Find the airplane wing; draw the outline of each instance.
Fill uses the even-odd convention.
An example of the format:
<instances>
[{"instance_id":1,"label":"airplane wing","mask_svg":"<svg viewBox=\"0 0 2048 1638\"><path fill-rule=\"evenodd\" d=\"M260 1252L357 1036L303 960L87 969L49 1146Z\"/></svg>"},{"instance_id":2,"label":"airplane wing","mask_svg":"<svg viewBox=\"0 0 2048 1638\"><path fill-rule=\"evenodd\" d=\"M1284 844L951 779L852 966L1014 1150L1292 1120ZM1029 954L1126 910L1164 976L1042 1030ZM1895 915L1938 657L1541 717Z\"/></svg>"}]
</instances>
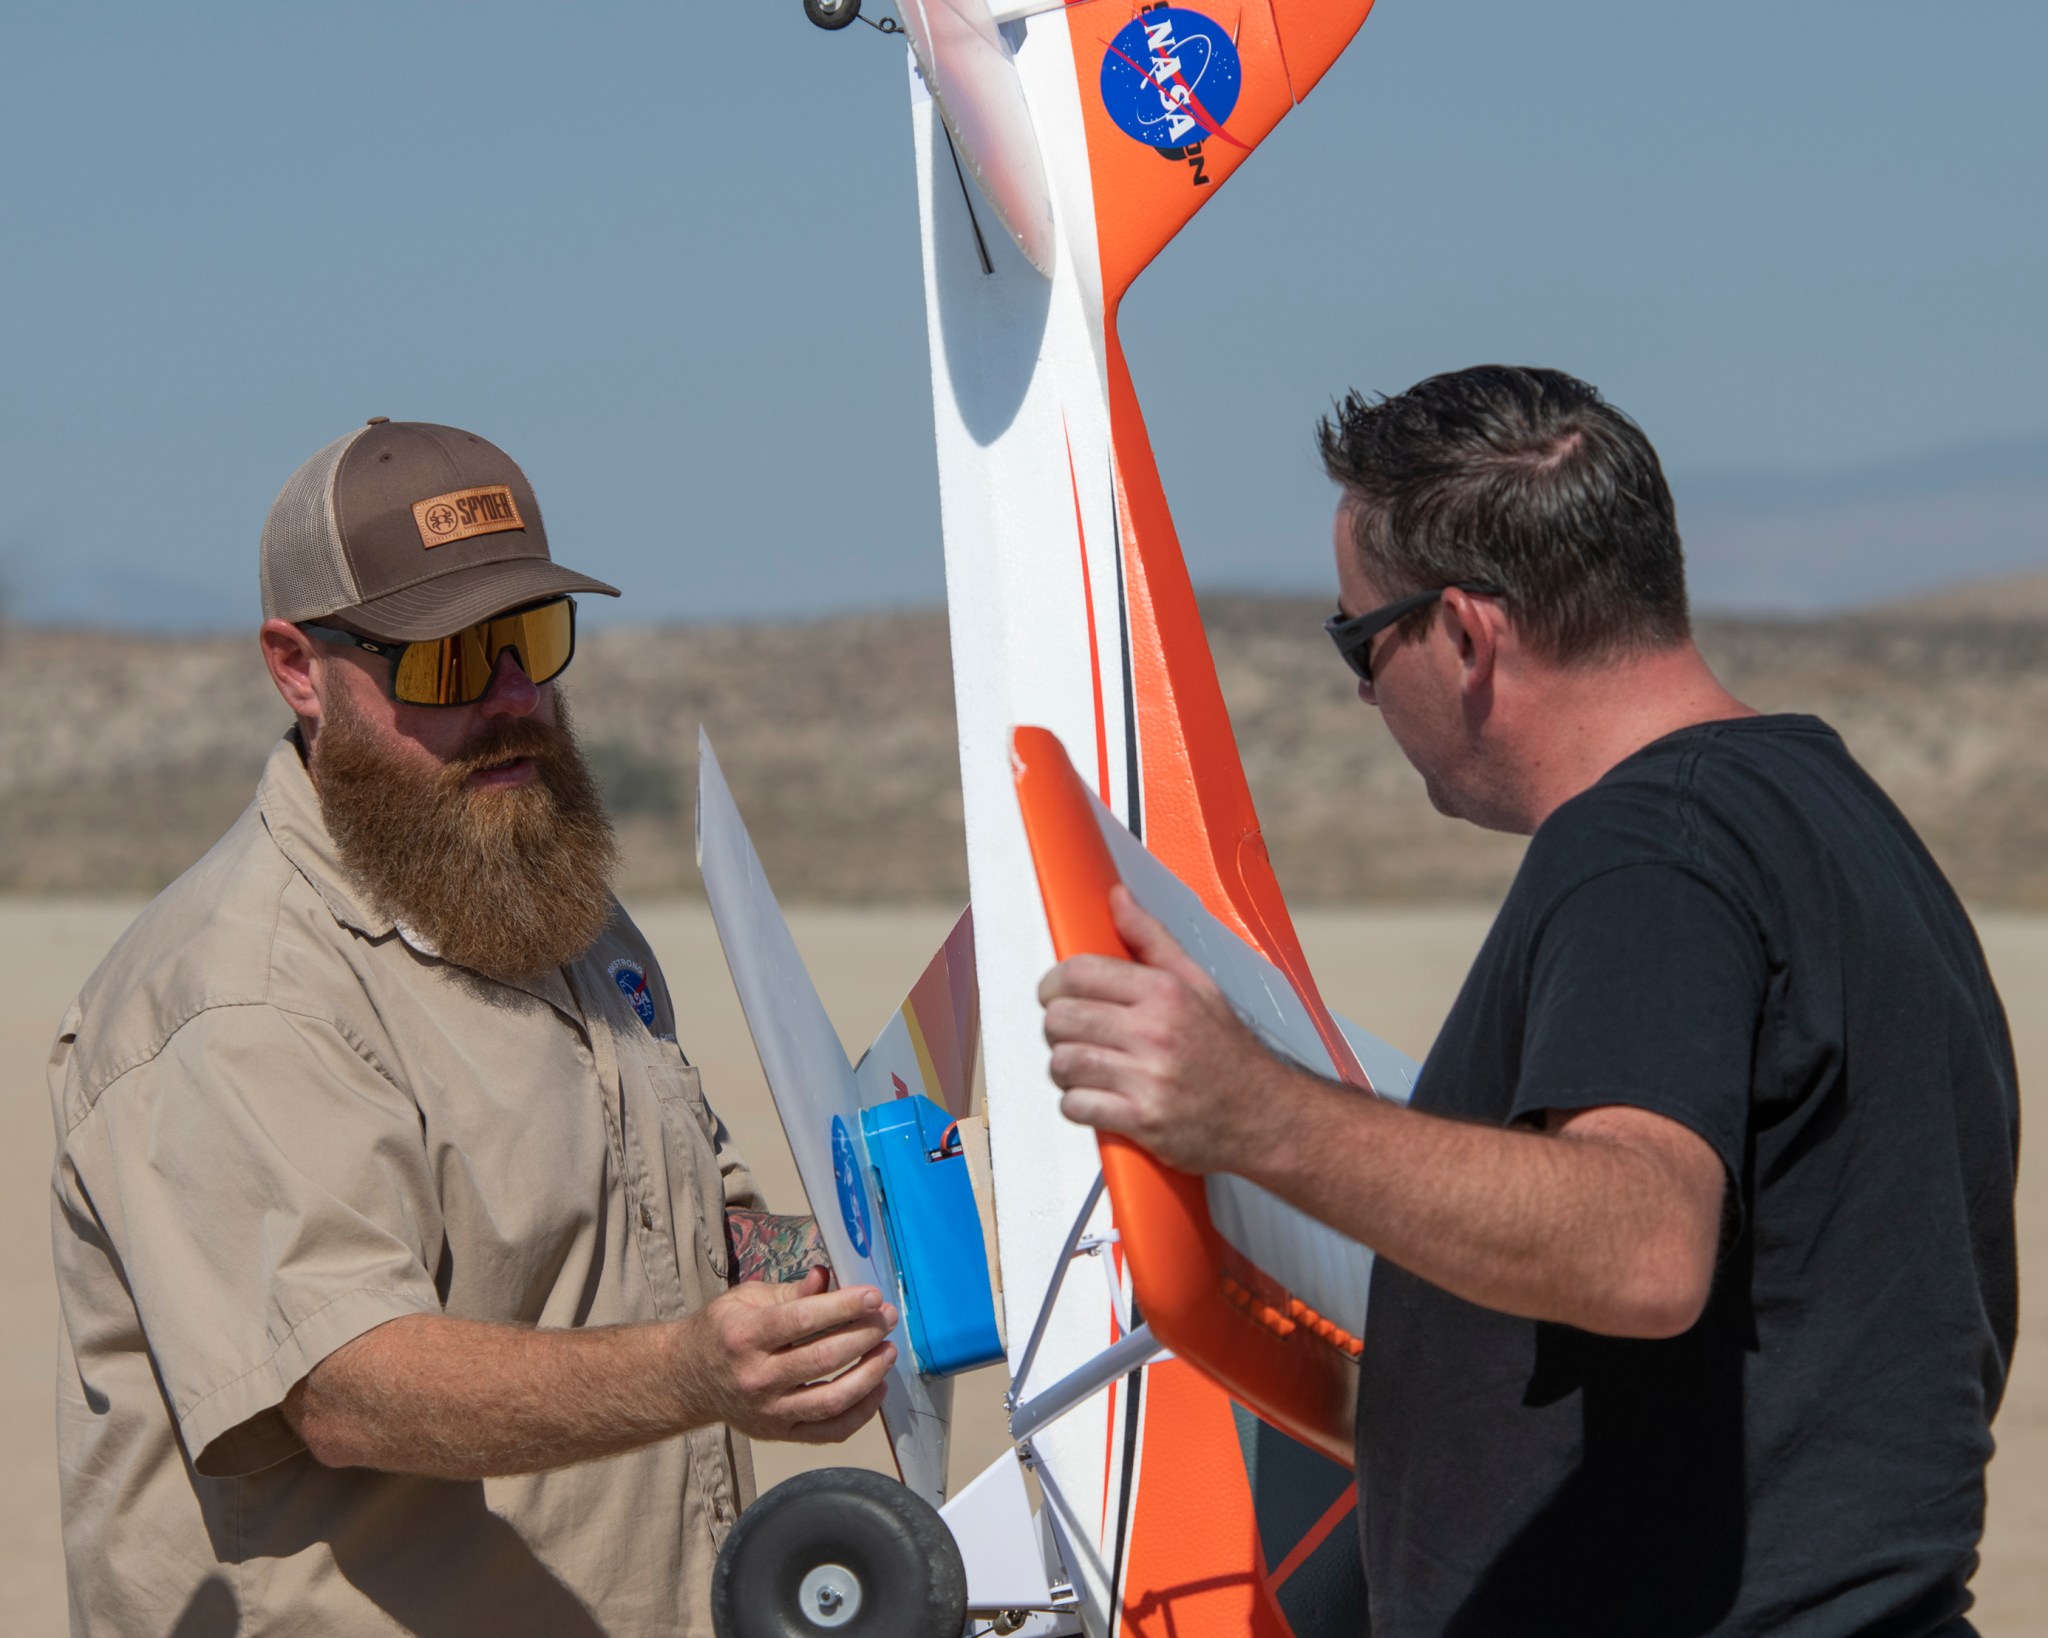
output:
<instances>
[{"instance_id":1,"label":"airplane wing","mask_svg":"<svg viewBox=\"0 0 2048 1638\"><path fill-rule=\"evenodd\" d=\"M1125 1141L1101 1138L1103 1165L1138 1307L1158 1339L1283 1430L1347 1466L1351 1460L1357 1385L1354 1363L1361 1350L1373 1253L1262 1188L1225 1172L1201 1180L1172 1170ZM1336 1077L1340 1068L1308 1010L1280 970L1204 908L1198 896L1155 859L1081 782L1054 735L1027 726L1013 735L1013 769L1055 953L1062 959L1085 952L1129 957L1108 911L1108 890L1119 881L1168 929L1270 1049L1320 1075ZM1367 1065L1373 1090L1405 1100L1418 1069L1411 1059L1354 1026L1346 1050Z\"/></svg>"},{"instance_id":2,"label":"airplane wing","mask_svg":"<svg viewBox=\"0 0 2048 1638\"><path fill-rule=\"evenodd\" d=\"M859 1117L863 1105L896 1095L892 1084L873 1085L891 1059L885 1052L865 1088L848 1059L795 945L707 737L701 733L696 851L714 921L798 1170L840 1284L873 1284L894 1299L899 1293L898 1272L871 1183L873 1173ZM889 1376L882 1416L902 1479L936 1508L945 1502L952 1382L919 1375L905 1317L893 1337L899 1354Z\"/></svg>"}]
</instances>

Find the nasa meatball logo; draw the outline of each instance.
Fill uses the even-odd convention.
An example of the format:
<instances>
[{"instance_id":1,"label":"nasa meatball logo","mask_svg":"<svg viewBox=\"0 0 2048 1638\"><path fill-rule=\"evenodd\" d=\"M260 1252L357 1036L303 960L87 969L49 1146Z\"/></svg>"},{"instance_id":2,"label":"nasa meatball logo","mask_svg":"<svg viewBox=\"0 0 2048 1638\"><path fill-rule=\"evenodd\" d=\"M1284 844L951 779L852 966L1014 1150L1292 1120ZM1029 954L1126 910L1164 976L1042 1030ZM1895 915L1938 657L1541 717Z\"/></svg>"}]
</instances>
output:
<instances>
[{"instance_id":1,"label":"nasa meatball logo","mask_svg":"<svg viewBox=\"0 0 2048 1638\"><path fill-rule=\"evenodd\" d=\"M1212 136L1228 136L1223 127L1237 105L1243 82L1242 58L1225 29L1211 18L1189 8L1167 5L1144 10L1114 37L1103 56L1100 88L1104 107L1118 127L1134 139L1158 150L1183 150Z\"/></svg>"},{"instance_id":2,"label":"nasa meatball logo","mask_svg":"<svg viewBox=\"0 0 2048 1638\"><path fill-rule=\"evenodd\" d=\"M655 1006L643 970L633 961L621 959L611 963L608 972L643 1024L651 1032L655 1029L656 1013Z\"/></svg>"},{"instance_id":3,"label":"nasa meatball logo","mask_svg":"<svg viewBox=\"0 0 2048 1638\"><path fill-rule=\"evenodd\" d=\"M870 1256L870 1226L858 1155L844 1121L835 1115L831 1124L833 1176L843 1221L856 1254L865 1259Z\"/></svg>"}]
</instances>

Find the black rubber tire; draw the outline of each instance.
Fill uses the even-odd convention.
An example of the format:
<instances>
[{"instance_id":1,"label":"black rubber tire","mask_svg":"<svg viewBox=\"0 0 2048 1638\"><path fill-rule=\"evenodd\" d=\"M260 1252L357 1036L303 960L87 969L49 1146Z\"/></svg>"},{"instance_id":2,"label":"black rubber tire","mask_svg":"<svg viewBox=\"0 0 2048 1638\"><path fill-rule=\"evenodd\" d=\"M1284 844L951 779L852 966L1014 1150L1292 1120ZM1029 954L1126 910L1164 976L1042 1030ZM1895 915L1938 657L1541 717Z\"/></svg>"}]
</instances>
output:
<instances>
[{"instance_id":1,"label":"black rubber tire","mask_svg":"<svg viewBox=\"0 0 2048 1638\"><path fill-rule=\"evenodd\" d=\"M835 1468L799 1474L764 1494L741 1516L719 1553L712 1586L713 1625L718 1638L960 1638L966 1619L966 1576L958 1547L938 1513L898 1481L863 1469ZM806 1574L828 1563L846 1567L861 1581L862 1601L852 1618L830 1628L812 1621L797 1597Z\"/></svg>"},{"instance_id":2,"label":"black rubber tire","mask_svg":"<svg viewBox=\"0 0 2048 1638\"><path fill-rule=\"evenodd\" d=\"M821 29L834 30L845 28L858 19L862 0L803 0L805 13L812 23Z\"/></svg>"}]
</instances>

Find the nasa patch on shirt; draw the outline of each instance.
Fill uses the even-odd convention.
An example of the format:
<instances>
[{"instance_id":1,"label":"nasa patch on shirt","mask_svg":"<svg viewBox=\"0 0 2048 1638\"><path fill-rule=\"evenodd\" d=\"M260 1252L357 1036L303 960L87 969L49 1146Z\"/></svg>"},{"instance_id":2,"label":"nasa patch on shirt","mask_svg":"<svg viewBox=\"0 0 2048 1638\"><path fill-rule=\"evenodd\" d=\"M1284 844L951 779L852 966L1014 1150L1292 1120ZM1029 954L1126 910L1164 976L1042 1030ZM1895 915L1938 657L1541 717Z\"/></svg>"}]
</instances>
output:
<instances>
[{"instance_id":1,"label":"nasa patch on shirt","mask_svg":"<svg viewBox=\"0 0 2048 1638\"><path fill-rule=\"evenodd\" d=\"M607 970L613 981L631 1005L643 1024L651 1033L655 1031L656 1009L643 969L630 959L621 958L610 963Z\"/></svg>"}]
</instances>

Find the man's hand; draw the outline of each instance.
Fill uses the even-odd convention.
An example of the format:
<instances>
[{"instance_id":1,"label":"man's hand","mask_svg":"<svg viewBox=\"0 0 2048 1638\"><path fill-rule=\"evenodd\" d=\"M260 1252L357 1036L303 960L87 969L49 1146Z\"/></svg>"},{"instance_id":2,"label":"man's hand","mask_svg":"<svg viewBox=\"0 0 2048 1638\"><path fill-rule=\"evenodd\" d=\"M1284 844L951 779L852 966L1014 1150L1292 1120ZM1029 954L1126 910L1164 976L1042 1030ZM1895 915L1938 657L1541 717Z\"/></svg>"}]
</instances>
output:
<instances>
[{"instance_id":1,"label":"man's hand","mask_svg":"<svg viewBox=\"0 0 2048 1638\"><path fill-rule=\"evenodd\" d=\"M1039 986L1053 1082L1062 1089L1061 1112L1070 1120L1130 1138L1179 1170L1199 1175L1221 1170L1242 1172L1282 1126L1261 1095L1276 1083L1278 1064L1239 1019L1210 976L1190 959L1163 925L1118 884L1109 899L1118 931L1135 956L1134 962L1093 955L1072 957L1050 971Z\"/></svg>"},{"instance_id":2,"label":"man's hand","mask_svg":"<svg viewBox=\"0 0 2048 1638\"><path fill-rule=\"evenodd\" d=\"M843 1440L879 1408L894 1349L886 1340L897 1314L872 1286L827 1292L827 1274L818 1269L796 1284L739 1286L683 1320L604 1327L540 1329L415 1313L382 1324L334 1350L286 1394L281 1413L320 1463L455 1479L542 1471L609 1456L722 1420L755 1437L813 1442Z\"/></svg>"},{"instance_id":3,"label":"man's hand","mask_svg":"<svg viewBox=\"0 0 2048 1638\"><path fill-rule=\"evenodd\" d=\"M879 1410L896 1348L886 1339L897 1323L897 1312L872 1286L832 1292L825 1270L813 1269L795 1284L746 1283L735 1287L680 1324L673 1366L676 1390L702 1409L694 1421L719 1421L758 1439L821 1444L842 1441Z\"/></svg>"},{"instance_id":4,"label":"man's hand","mask_svg":"<svg viewBox=\"0 0 2048 1638\"><path fill-rule=\"evenodd\" d=\"M797 1281L813 1268L829 1268L829 1261L814 1217L733 1208L726 1211L726 1231L734 1284L757 1281L780 1283Z\"/></svg>"}]
</instances>

